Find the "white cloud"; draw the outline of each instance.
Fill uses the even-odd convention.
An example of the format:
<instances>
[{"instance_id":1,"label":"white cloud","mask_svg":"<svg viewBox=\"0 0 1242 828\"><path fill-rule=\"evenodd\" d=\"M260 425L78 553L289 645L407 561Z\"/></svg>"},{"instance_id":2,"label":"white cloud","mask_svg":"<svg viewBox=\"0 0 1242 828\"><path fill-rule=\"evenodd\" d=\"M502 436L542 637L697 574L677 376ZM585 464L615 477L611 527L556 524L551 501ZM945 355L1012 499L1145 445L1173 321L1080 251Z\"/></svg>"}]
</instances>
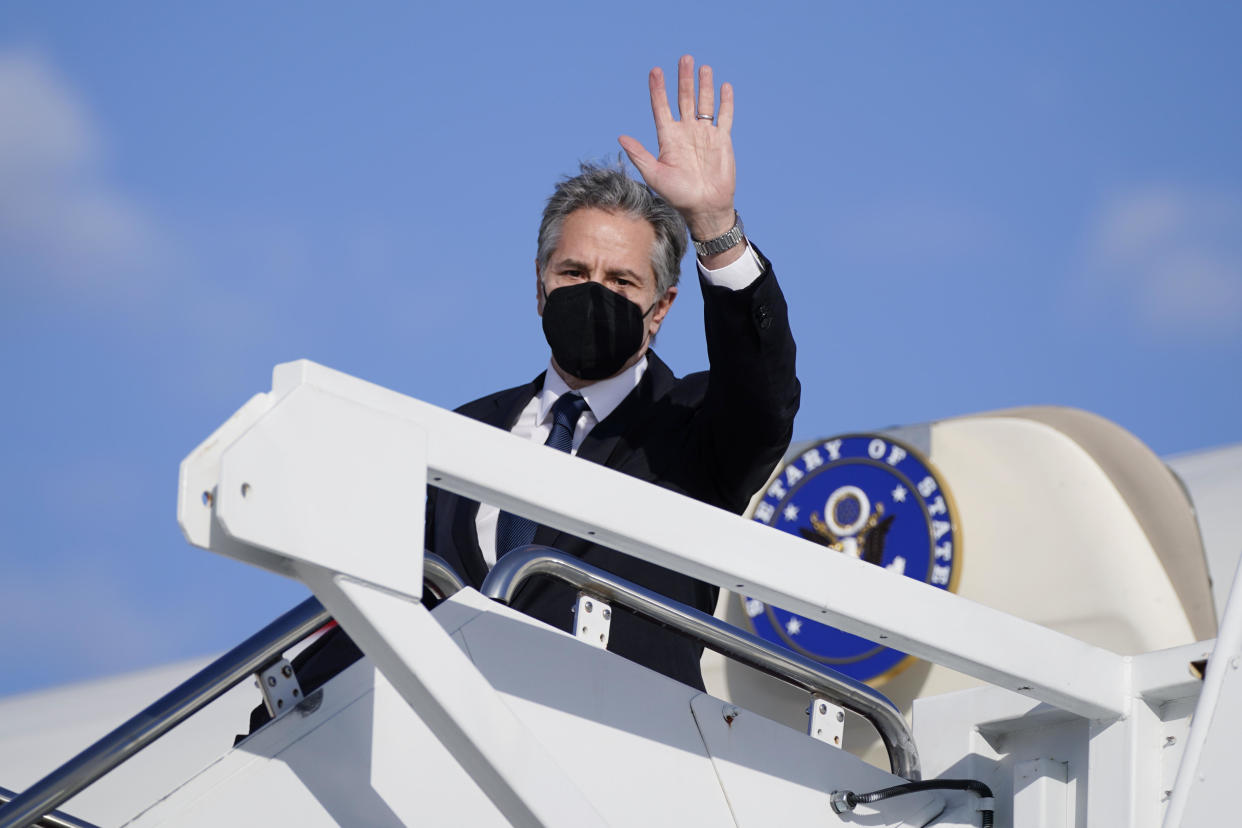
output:
<instances>
[{"instance_id":1,"label":"white cloud","mask_svg":"<svg viewBox=\"0 0 1242 828\"><path fill-rule=\"evenodd\" d=\"M97 141L75 97L36 54L25 53L0 54L0 110L5 116L0 134L0 174L7 178L24 173L39 174L83 167L94 160L98 151Z\"/></svg>"},{"instance_id":2,"label":"white cloud","mask_svg":"<svg viewBox=\"0 0 1242 828\"><path fill-rule=\"evenodd\" d=\"M105 178L102 141L83 103L46 60L34 52L0 53L0 256L6 261L4 281L19 280L27 287L93 303L110 296L126 304L143 293L157 277L165 246L155 225L138 206Z\"/></svg>"},{"instance_id":3,"label":"white cloud","mask_svg":"<svg viewBox=\"0 0 1242 828\"><path fill-rule=\"evenodd\" d=\"M1234 197L1198 193L1176 187L1152 187L1115 198L1098 213L1087 238L1086 299L1097 310L1103 305L1110 311L1123 311L1144 328L1162 334L1204 336L1236 335L1242 328L1242 200Z\"/></svg>"},{"instance_id":4,"label":"white cloud","mask_svg":"<svg viewBox=\"0 0 1242 828\"><path fill-rule=\"evenodd\" d=\"M168 222L166 205L145 205L131 195L122 177L109 175L107 141L89 105L46 57L35 51L0 51L0 311L41 305L58 319L90 317L108 329L137 324L133 330L163 351L181 353L183 365L196 366L197 376L183 376L184 386L209 396L219 390L221 373L238 370L257 340L279 337L285 325L278 299L257 295L253 283L219 278L219 272L252 269L262 250L280 243L230 225L205 233ZM288 289L296 289L311 257L283 259ZM221 335L222 319L234 326L228 337Z\"/></svg>"}]
</instances>

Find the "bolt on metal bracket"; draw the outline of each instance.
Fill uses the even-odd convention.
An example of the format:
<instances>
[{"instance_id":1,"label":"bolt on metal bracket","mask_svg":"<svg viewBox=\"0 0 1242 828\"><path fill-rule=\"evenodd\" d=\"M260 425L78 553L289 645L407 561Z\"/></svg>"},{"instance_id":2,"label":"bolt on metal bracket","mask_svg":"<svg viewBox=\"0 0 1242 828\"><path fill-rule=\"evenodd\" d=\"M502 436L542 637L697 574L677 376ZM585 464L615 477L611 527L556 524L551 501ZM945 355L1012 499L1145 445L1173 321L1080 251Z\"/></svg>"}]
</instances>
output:
<instances>
[{"instance_id":1,"label":"bolt on metal bracket","mask_svg":"<svg viewBox=\"0 0 1242 828\"><path fill-rule=\"evenodd\" d=\"M607 649L612 614L610 604L586 593L579 593L575 607L575 620L574 631L576 637L598 648Z\"/></svg>"},{"instance_id":2,"label":"bolt on metal bracket","mask_svg":"<svg viewBox=\"0 0 1242 828\"><path fill-rule=\"evenodd\" d=\"M817 694L812 696L809 711L808 733L811 737L838 748L842 748L844 725L844 708L837 706L823 696Z\"/></svg>"},{"instance_id":3,"label":"bolt on metal bracket","mask_svg":"<svg viewBox=\"0 0 1242 828\"><path fill-rule=\"evenodd\" d=\"M303 697L299 682L289 660L283 658L270 664L256 674L256 684L262 692L266 709L273 719L277 718L291 711L302 701Z\"/></svg>"}]
</instances>

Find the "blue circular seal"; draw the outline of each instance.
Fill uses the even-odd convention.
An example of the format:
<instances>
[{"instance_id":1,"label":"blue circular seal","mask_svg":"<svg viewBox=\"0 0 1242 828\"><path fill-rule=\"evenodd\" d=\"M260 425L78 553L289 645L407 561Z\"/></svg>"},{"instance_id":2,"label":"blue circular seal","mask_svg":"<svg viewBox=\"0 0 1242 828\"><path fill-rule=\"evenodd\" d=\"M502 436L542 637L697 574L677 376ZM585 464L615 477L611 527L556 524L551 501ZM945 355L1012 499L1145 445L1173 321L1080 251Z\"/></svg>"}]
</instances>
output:
<instances>
[{"instance_id":1,"label":"blue circular seal","mask_svg":"<svg viewBox=\"0 0 1242 828\"><path fill-rule=\"evenodd\" d=\"M959 573L961 538L952 497L928 461L910 446L882 435L853 434L828 439L802 452L781 468L754 509L753 520L803 538L824 547L825 554L847 554L942 589L955 591ZM743 608L757 635L815 659L861 681L879 684L906 667L913 657L743 595Z\"/></svg>"}]
</instances>

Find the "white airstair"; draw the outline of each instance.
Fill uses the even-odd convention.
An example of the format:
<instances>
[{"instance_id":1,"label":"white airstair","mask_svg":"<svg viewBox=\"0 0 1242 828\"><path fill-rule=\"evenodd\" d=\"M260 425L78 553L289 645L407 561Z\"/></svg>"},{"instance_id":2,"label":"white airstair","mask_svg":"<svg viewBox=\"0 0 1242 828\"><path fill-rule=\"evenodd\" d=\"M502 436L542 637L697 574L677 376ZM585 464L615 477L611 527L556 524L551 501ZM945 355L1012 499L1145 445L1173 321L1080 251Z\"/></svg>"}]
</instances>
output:
<instances>
[{"instance_id":1,"label":"white airstair","mask_svg":"<svg viewBox=\"0 0 1242 828\"><path fill-rule=\"evenodd\" d=\"M124 817L133 826L250 824L349 825L979 825L1048 826L1190 826L1231 822L1236 736L1242 732L1242 589L1223 613L1218 639L1127 657L805 541L540 446L305 360L276 367L272 391L257 395L185 459L181 469L178 514L185 536L196 546L298 579L315 595L0 808L0 827L88 824L54 810L235 684L257 676L273 720L231 749L223 733L215 757L197 772L143 792ZM533 546L505 556L478 593L423 549L422 503L429 484L487 503L966 674L985 685L915 701L912 727L879 692L797 654L552 551ZM639 613L797 689L809 726L802 733L729 701L687 687L607 652L608 617L615 611ZM306 695L281 654L332 617L345 629L367 657ZM575 636L554 630L505 606L522 582L535 574L565 580L580 592ZM869 720L884 743L888 769L874 767L838 747L846 709ZM421 602L425 587L444 600L431 611Z\"/></svg>"}]
</instances>

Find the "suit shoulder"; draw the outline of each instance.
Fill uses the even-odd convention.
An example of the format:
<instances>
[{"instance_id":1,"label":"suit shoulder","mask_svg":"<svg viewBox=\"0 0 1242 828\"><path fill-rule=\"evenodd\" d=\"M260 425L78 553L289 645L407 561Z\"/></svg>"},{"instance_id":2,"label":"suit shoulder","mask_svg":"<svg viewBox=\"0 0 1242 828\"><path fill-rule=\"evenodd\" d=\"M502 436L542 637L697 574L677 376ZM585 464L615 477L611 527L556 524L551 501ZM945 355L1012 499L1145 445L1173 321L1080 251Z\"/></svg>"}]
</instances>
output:
<instances>
[{"instance_id":1,"label":"suit shoulder","mask_svg":"<svg viewBox=\"0 0 1242 828\"><path fill-rule=\"evenodd\" d=\"M671 395L683 397L701 398L705 393L708 386L709 376L709 371L697 371L676 379L671 390Z\"/></svg>"},{"instance_id":2,"label":"suit shoulder","mask_svg":"<svg viewBox=\"0 0 1242 828\"><path fill-rule=\"evenodd\" d=\"M528 383L492 393L466 403L455 408L453 412L478 420L486 422L493 422L510 410L519 399L528 400L533 391L534 383Z\"/></svg>"},{"instance_id":3,"label":"suit shoulder","mask_svg":"<svg viewBox=\"0 0 1242 828\"><path fill-rule=\"evenodd\" d=\"M477 415L493 409L499 401L516 392L521 386L491 393L462 404L455 408L454 412L468 416L477 417Z\"/></svg>"}]
</instances>

